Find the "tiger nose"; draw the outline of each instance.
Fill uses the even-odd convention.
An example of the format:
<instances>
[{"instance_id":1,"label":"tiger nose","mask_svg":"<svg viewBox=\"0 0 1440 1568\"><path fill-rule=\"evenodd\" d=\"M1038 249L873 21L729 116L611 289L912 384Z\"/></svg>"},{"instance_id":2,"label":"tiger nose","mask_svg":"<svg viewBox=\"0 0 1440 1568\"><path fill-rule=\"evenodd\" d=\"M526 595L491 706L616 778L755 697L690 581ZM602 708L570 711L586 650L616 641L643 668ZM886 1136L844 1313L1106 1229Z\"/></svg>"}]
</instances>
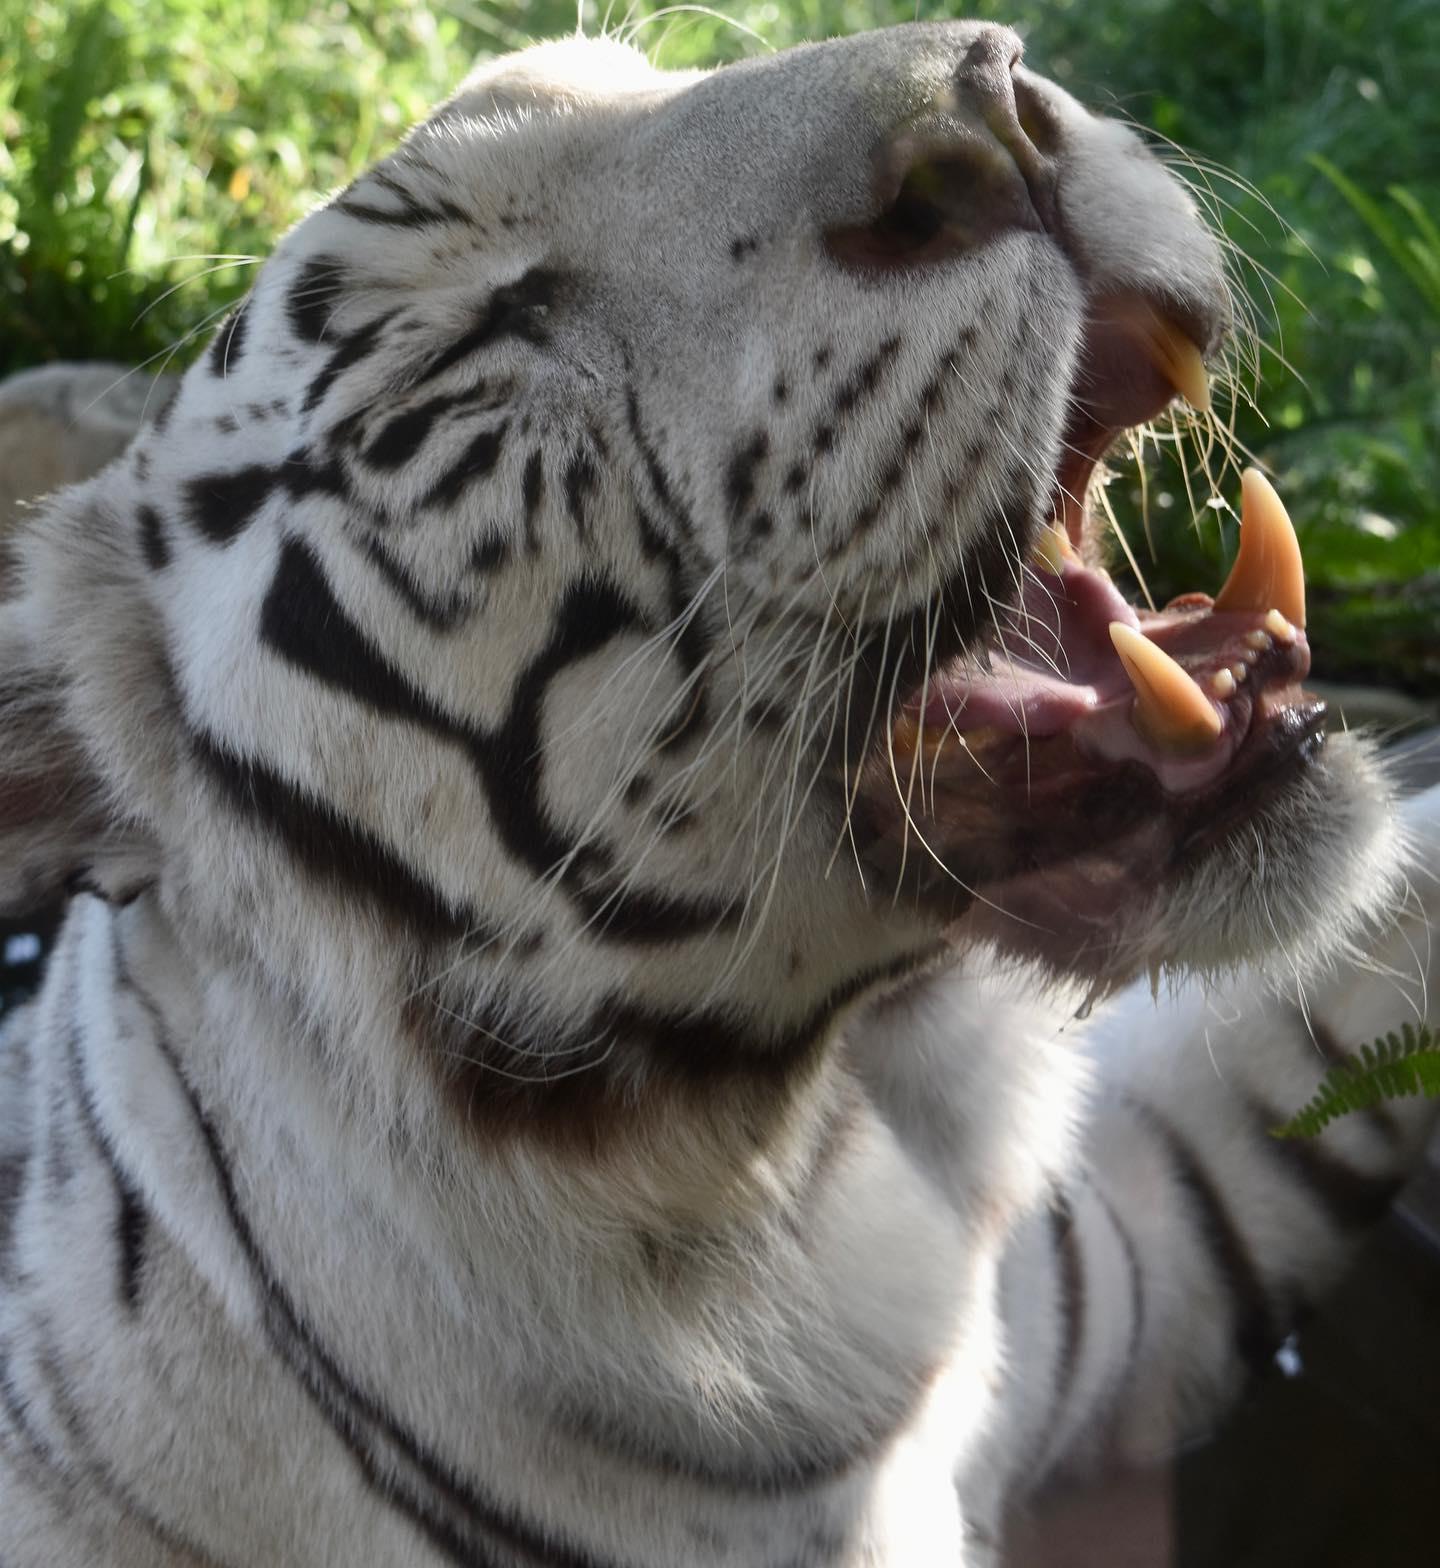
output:
<instances>
[{"instance_id":1,"label":"tiger nose","mask_svg":"<svg viewBox=\"0 0 1440 1568\"><path fill-rule=\"evenodd\" d=\"M969 44L947 86L932 104L938 120L922 130L922 145L909 173L918 172L928 160L935 166L934 198L952 223L974 231L977 239L990 238L1009 229L1049 229L1054 223L1055 166L1048 150L1053 144L1052 128L1040 100L1014 74L1024 52L1020 38L1007 27L988 27Z\"/></svg>"},{"instance_id":2,"label":"tiger nose","mask_svg":"<svg viewBox=\"0 0 1440 1568\"><path fill-rule=\"evenodd\" d=\"M827 230L826 247L839 262L867 271L916 268L944 261L1014 230L1041 232L1055 229L1055 128L1042 101L1015 71L1022 52L1019 38L1007 28L988 26L971 38L942 88L882 140L874 173L878 208L868 221Z\"/></svg>"}]
</instances>

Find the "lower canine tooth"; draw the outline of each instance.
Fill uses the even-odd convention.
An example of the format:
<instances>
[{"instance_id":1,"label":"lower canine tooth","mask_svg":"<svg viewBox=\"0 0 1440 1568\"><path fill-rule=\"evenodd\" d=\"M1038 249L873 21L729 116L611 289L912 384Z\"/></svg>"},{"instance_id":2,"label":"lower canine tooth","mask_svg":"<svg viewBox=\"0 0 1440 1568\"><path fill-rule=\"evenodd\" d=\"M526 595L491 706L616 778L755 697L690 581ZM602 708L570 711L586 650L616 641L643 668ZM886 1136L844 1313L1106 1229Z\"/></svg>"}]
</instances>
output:
<instances>
[{"instance_id":1,"label":"lower canine tooth","mask_svg":"<svg viewBox=\"0 0 1440 1568\"><path fill-rule=\"evenodd\" d=\"M1255 468L1247 468L1242 475L1241 528L1239 550L1229 576L1213 602L1216 612L1262 612L1275 607L1287 623L1303 628L1306 618L1304 570L1298 540L1285 508L1268 479Z\"/></svg>"},{"instance_id":2,"label":"lower canine tooth","mask_svg":"<svg viewBox=\"0 0 1440 1568\"><path fill-rule=\"evenodd\" d=\"M1217 671L1213 676L1211 682L1211 692L1217 698L1223 700L1233 696L1237 685L1236 678L1228 668Z\"/></svg>"},{"instance_id":3,"label":"lower canine tooth","mask_svg":"<svg viewBox=\"0 0 1440 1568\"><path fill-rule=\"evenodd\" d=\"M1123 622L1115 621L1109 627L1112 643L1135 690L1134 722L1137 728L1160 749L1172 752L1188 752L1207 748L1220 734L1223 726L1219 713L1192 677L1154 642Z\"/></svg>"}]
</instances>

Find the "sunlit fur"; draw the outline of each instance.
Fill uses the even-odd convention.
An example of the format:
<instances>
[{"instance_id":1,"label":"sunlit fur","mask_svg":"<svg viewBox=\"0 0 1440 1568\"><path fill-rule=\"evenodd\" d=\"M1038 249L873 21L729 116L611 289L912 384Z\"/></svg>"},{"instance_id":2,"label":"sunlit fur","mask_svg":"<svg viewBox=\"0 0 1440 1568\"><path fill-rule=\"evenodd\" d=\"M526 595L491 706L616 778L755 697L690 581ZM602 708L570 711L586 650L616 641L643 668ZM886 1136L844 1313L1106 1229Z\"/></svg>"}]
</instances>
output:
<instances>
[{"instance_id":1,"label":"sunlit fur","mask_svg":"<svg viewBox=\"0 0 1440 1568\"><path fill-rule=\"evenodd\" d=\"M1156 958L1221 977L1212 991L1127 999L1088 1030L1073 1017L1085 991L944 941L935 918L866 876L849 840L850 761L882 745L901 678L920 679L945 615L1004 604L1047 505L1088 289L1151 286L1180 306L1222 290L1220 255L1183 191L1133 137L1021 70L1062 148L1065 240L1017 229L944 264L876 280L835 264L823 235L873 213L872 152L1010 37L967 24L903 28L707 74L666 75L614 42L569 41L482 68L399 151L292 231L168 407L115 464L26 524L18 599L0 611L0 907L78 889L39 1000L8 1026L0 1159L19 1174L0 1234L0 1557L13 1564L325 1563L912 1568L986 1561L1007 1505L1048 1473L1111 1444L1151 1454L1210 1419L1257 1343L1227 1330L1236 1289L1184 1161L1210 1173L1252 1253L1270 1331L1342 1262L1354 1234L1264 1140L1263 1116L1303 1099L1316 1018L1349 1044L1390 1023L1431 971L1415 936L1435 890L1420 880L1401 926L1396 828L1378 765L1355 743L1179 887L1160 888L1119 940L1137 971ZM1407 1108L1391 1128L1338 1127L1324 1147L1381 1199L1415 1152L1424 1118ZM1395 951L1350 951L1370 917ZM1415 812L1434 866L1438 802ZM1274 984L1303 971L1308 1014ZM1268 981L1235 970L1266 952Z\"/></svg>"}]
</instances>

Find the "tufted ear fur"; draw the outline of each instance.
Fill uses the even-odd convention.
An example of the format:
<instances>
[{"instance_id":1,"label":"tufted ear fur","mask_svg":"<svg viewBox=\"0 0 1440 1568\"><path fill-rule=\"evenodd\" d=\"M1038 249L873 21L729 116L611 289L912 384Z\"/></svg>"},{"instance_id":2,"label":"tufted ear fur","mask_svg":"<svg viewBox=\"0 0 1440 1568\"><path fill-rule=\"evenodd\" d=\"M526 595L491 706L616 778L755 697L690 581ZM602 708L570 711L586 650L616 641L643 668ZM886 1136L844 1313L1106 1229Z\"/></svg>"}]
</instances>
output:
<instances>
[{"instance_id":1,"label":"tufted ear fur","mask_svg":"<svg viewBox=\"0 0 1440 1568\"><path fill-rule=\"evenodd\" d=\"M146 834L123 820L95 761L67 713L65 676L35 636L36 605L24 594L0 602L0 916L33 911L54 903L64 892L86 887L118 902L131 897L155 875L155 858Z\"/></svg>"}]
</instances>

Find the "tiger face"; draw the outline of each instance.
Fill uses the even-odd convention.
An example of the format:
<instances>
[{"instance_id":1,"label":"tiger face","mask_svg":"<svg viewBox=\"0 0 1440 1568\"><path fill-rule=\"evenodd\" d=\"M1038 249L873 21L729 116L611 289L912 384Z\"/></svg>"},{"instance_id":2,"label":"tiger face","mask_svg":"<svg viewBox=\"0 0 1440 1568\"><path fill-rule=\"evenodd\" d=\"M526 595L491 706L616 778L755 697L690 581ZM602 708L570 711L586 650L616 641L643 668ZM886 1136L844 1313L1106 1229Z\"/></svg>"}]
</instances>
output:
<instances>
[{"instance_id":1,"label":"tiger face","mask_svg":"<svg viewBox=\"0 0 1440 1568\"><path fill-rule=\"evenodd\" d=\"M26 841L30 889L77 867L113 896L154 881L197 938L299 991L302 1012L358 1042L388 1040L398 1008L474 1104L605 1076L618 1106L668 1072L701 1094L745 1070L804 1064L845 1002L932 959L941 938L985 940L1104 985L1155 963L1212 965L1337 934L1379 883L1386 845L1381 785L1361 746L1322 745L1318 706L1304 696L1303 581L1267 499L1235 585L1142 617L1104 575L1085 498L1094 466L1117 435L1185 391L1197 404L1231 322L1220 252L1185 192L1127 129L1095 117L1025 66L1010 31L969 23L908 26L707 73L664 73L613 41L550 44L482 69L396 152L293 230L160 419L119 465L56 504L30 541L21 655L83 774L72 830Z\"/></svg>"}]
</instances>

